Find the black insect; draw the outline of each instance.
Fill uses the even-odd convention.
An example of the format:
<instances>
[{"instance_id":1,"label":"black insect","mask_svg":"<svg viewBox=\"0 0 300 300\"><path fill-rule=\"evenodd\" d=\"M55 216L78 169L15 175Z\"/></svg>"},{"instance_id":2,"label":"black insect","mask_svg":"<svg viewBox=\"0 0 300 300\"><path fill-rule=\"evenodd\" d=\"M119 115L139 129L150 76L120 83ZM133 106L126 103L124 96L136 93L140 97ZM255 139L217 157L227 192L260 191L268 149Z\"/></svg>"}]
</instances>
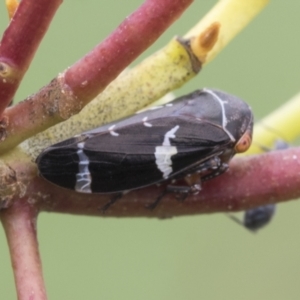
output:
<instances>
[{"instance_id":1,"label":"black insect","mask_svg":"<svg viewBox=\"0 0 300 300\"><path fill-rule=\"evenodd\" d=\"M275 214L276 206L275 204L267 204L269 205L260 206L246 211L244 217L244 224L246 228L250 230L255 232L256 231L267 225L271 220Z\"/></svg>"},{"instance_id":2,"label":"black insect","mask_svg":"<svg viewBox=\"0 0 300 300\"><path fill-rule=\"evenodd\" d=\"M167 191L187 194L191 192L196 193L201 189L201 181L207 180L220 174L227 170L229 161L235 153L247 151L251 143L253 122L253 115L248 105L236 97L217 90L203 89L179 98L170 103L140 112L128 118L94 129L53 145L43 151L36 160L40 174L45 179L59 186L83 193L120 193L162 182L171 179L186 178L189 186L181 187L168 185ZM199 174L196 176L187 176L193 173ZM160 196L152 208L159 202Z\"/></svg>"}]
</instances>

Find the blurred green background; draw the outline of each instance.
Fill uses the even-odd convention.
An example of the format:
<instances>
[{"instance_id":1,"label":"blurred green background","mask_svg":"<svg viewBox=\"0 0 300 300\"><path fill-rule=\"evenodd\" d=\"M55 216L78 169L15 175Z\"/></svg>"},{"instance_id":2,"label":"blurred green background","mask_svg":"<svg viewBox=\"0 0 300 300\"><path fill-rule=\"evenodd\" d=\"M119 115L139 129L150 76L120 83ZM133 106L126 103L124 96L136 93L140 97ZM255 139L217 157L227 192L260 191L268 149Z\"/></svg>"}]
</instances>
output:
<instances>
[{"instance_id":1,"label":"blurred green background","mask_svg":"<svg viewBox=\"0 0 300 300\"><path fill-rule=\"evenodd\" d=\"M43 213L39 216L38 231L44 273L49 299L150 299L180 300L185 299L252 299L300 299L300 242L298 238L300 223L300 203L295 201L278 205L277 216L270 225L254 236L221 214L177 218L162 221L154 219L110 219ZM240 96L252 106L256 119L260 119L300 90L300 41L299 36L300 20L300 1L273 0L265 9L213 62L206 66L199 76L177 91L178 95L202 87L216 87ZM16 100L20 101L46 84L61 71L73 63L109 34L125 17L141 4L142 0L129 0L124 3L114 0L94 0L86 1L72 0L62 4L16 96ZM175 35L182 35L191 27L213 6L216 1L207 0L195 2L175 24L144 54L143 58L160 48ZM1 267L0 278L1 286L0 299L16 299L14 283L4 232L0 231ZM0 9L0 30L4 30L8 22L3 2Z\"/></svg>"}]
</instances>

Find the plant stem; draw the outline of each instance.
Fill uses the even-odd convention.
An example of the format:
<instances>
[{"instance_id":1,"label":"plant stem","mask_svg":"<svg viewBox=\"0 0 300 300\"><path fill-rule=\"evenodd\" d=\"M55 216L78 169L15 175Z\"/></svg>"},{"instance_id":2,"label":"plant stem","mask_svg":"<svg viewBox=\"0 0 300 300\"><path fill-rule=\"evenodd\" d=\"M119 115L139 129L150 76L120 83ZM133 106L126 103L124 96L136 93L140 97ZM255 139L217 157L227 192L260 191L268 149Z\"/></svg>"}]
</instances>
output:
<instances>
[{"instance_id":1,"label":"plant stem","mask_svg":"<svg viewBox=\"0 0 300 300\"><path fill-rule=\"evenodd\" d=\"M35 205L31 204L27 201L22 200L18 200L8 209L1 212L0 216L6 235L9 247L12 262L18 298L20 300L36 299L43 300L47 299L43 278L41 262L38 247L36 225L38 211Z\"/></svg>"}]
</instances>

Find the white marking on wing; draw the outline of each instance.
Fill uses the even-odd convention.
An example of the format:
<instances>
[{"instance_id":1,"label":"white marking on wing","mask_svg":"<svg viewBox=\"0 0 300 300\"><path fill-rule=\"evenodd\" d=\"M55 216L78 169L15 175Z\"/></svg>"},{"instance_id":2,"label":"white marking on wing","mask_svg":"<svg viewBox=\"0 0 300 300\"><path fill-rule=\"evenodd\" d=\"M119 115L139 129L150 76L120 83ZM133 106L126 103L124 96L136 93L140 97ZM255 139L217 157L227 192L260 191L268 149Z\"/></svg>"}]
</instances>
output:
<instances>
[{"instance_id":1,"label":"white marking on wing","mask_svg":"<svg viewBox=\"0 0 300 300\"><path fill-rule=\"evenodd\" d=\"M154 110L162 108L164 106L155 106L147 108L150 110Z\"/></svg>"},{"instance_id":2,"label":"white marking on wing","mask_svg":"<svg viewBox=\"0 0 300 300\"><path fill-rule=\"evenodd\" d=\"M177 149L175 146L171 146L170 139L171 138L175 138L175 132L179 129L179 125L177 125L166 133L164 137L164 142L163 140L162 146L158 146L155 148L155 152L156 164L159 170L163 173L163 176L166 180L172 171L173 171L171 157L176 154L177 154Z\"/></svg>"},{"instance_id":3,"label":"white marking on wing","mask_svg":"<svg viewBox=\"0 0 300 300\"><path fill-rule=\"evenodd\" d=\"M231 133L227 130L226 126L228 122L225 112L225 109L224 104L228 102L226 101L224 101L219 97L212 91L208 89L204 89L202 90L210 94L220 103L222 111L222 127L232 141L235 142L235 139Z\"/></svg>"},{"instance_id":4,"label":"white marking on wing","mask_svg":"<svg viewBox=\"0 0 300 300\"><path fill-rule=\"evenodd\" d=\"M148 118L149 117L144 117L142 121L143 121L144 126L148 127L152 127L153 125L148 122L146 122Z\"/></svg>"},{"instance_id":5,"label":"white marking on wing","mask_svg":"<svg viewBox=\"0 0 300 300\"><path fill-rule=\"evenodd\" d=\"M77 153L79 160L79 171L76 175L76 181L75 190L79 192L90 193L92 193L91 188L91 175L88 168L89 164L89 160L88 158L83 151L84 146L84 142L80 142L82 143L78 143L78 148Z\"/></svg>"},{"instance_id":6,"label":"white marking on wing","mask_svg":"<svg viewBox=\"0 0 300 300\"><path fill-rule=\"evenodd\" d=\"M114 136L119 136L119 133L118 133L112 130L114 129L116 125L113 125L108 128L108 129L111 135Z\"/></svg>"}]
</instances>

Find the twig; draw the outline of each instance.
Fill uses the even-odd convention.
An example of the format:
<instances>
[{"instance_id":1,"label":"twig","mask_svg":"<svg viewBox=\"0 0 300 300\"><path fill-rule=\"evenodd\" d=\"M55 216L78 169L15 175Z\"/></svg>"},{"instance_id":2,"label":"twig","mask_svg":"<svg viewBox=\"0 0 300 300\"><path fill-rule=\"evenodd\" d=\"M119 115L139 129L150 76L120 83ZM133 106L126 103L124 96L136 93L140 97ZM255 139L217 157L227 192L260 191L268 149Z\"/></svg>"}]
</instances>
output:
<instances>
[{"instance_id":1,"label":"twig","mask_svg":"<svg viewBox=\"0 0 300 300\"><path fill-rule=\"evenodd\" d=\"M14 273L18 298L20 300L34 299L45 300L47 299L43 278L40 256L38 250L38 246L36 228L36 220L38 212L36 206L31 204L28 200L26 201L17 201L11 206L9 210L5 210L0 213L0 217L7 237Z\"/></svg>"},{"instance_id":2,"label":"twig","mask_svg":"<svg viewBox=\"0 0 300 300\"><path fill-rule=\"evenodd\" d=\"M22 0L13 16L10 23L3 36L0 45L0 115L11 101L21 81L29 66L40 43L48 28L55 13L62 1L63 0L55 0L51 1L45 0L36 1L26 0ZM10 121L9 116L4 116L2 121L2 125L9 123ZM6 135L1 129L0 134L0 140L5 139Z\"/></svg>"}]
</instances>

